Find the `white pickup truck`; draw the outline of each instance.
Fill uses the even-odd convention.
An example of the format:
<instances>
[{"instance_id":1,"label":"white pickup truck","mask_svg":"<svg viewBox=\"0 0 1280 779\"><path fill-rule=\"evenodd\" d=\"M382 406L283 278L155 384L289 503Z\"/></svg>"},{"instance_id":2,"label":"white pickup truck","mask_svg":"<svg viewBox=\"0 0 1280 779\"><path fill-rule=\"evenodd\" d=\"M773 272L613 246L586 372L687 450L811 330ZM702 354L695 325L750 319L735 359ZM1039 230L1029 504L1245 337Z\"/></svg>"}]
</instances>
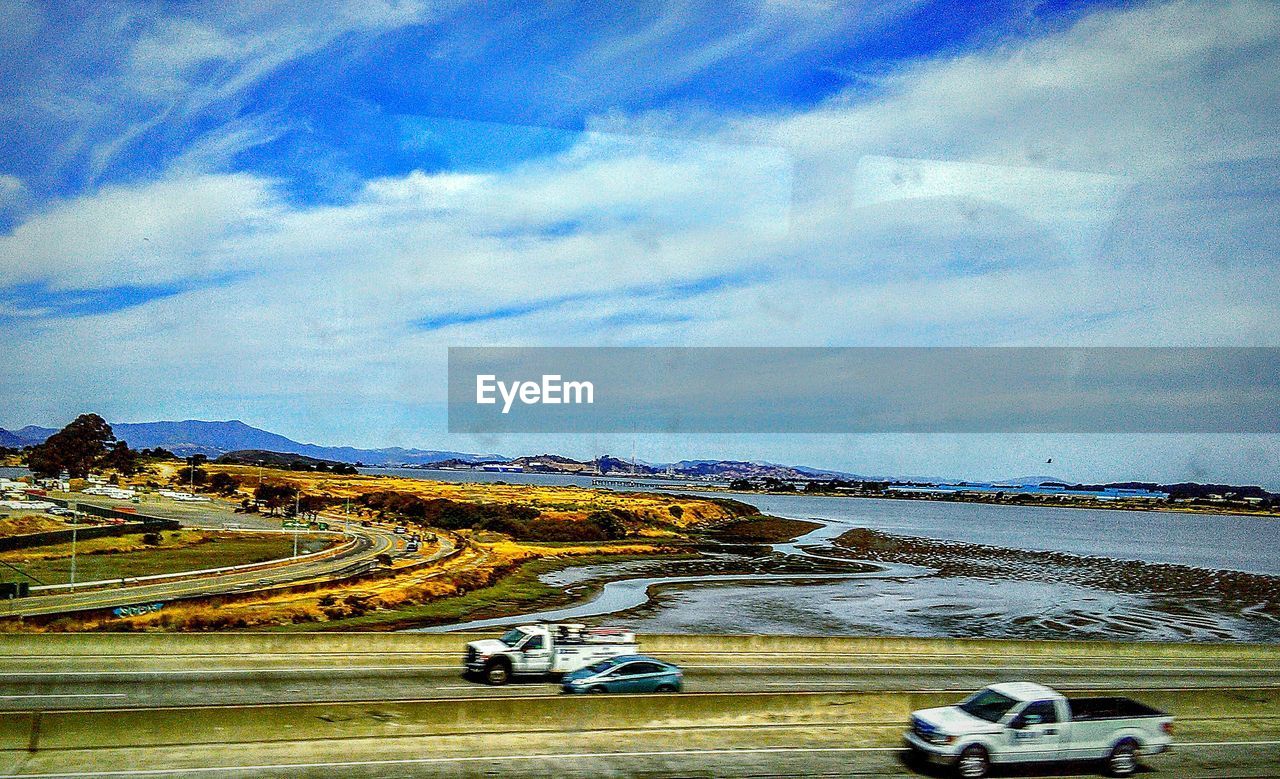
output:
<instances>
[{"instance_id":1,"label":"white pickup truck","mask_svg":"<svg viewBox=\"0 0 1280 779\"><path fill-rule=\"evenodd\" d=\"M1172 744L1172 717L1130 699L1118 697L1069 698L1043 685L1025 682L989 685L956 705L914 711L904 740L912 752L934 764L954 766L961 777L972 779L986 776L991 765L1044 761L1101 760L1112 776L1131 776L1138 768L1138 756L1166 752Z\"/></svg>"},{"instance_id":2,"label":"white pickup truck","mask_svg":"<svg viewBox=\"0 0 1280 779\"><path fill-rule=\"evenodd\" d=\"M634 632L618 628L589 628L579 623L526 625L513 628L497 639L484 639L468 643L464 663L467 673L480 675L488 684L499 685L507 683L513 676L544 676L569 673L604 659L638 653Z\"/></svg>"}]
</instances>

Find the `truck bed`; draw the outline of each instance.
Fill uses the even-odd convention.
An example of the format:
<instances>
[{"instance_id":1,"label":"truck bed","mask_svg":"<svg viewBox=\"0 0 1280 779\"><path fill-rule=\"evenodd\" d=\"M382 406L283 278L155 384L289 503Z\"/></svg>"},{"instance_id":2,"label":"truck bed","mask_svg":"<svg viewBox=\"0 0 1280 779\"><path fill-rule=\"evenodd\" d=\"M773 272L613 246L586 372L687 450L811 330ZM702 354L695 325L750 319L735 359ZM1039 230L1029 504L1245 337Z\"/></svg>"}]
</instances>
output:
<instances>
[{"instance_id":1,"label":"truck bed","mask_svg":"<svg viewBox=\"0 0 1280 779\"><path fill-rule=\"evenodd\" d=\"M1092 697L1088 698L1068 698L1072 722L1080 722L1133 718L1169 716L1166 713L1126 697Z\"/></svg>"}]
</instances>

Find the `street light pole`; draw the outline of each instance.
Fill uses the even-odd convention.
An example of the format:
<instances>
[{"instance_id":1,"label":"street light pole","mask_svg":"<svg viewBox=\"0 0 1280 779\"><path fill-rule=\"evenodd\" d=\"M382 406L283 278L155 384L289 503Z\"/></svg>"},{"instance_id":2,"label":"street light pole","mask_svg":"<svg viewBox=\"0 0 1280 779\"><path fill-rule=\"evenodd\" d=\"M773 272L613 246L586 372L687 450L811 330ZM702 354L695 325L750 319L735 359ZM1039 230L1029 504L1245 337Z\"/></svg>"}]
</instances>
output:
<instances>
[{"instance_id":1,"label":"street light pole","mask_svg":"<svg viewBox=\"0 0 1280 779\"><path fill-rule=\"evenodd\" d=\"M72 516L72 531L70 579L71 590L74 591L76 575L77 532L78 526L78 509L73 509Z\"/></svg>"},{"instance_id":2,"label":"street light pole","mask_svg":"<svg viewBox=\"0 0 1280 779\"><path fill-rule=\"evenodd\" d=\"M295 492L295 504L293 548L293 556L295 559L298 555L298 527L300 512L299 513L300 494L300 490Z\"/></svg>"}]
</instances>

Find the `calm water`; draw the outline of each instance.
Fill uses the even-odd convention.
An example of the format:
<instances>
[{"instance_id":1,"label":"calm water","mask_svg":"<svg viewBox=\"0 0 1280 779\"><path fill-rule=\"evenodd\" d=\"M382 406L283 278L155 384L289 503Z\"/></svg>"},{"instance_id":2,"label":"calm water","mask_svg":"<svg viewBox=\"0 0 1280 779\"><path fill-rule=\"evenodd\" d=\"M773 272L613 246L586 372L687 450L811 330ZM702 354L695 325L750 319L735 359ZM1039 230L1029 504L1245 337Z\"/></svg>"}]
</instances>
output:
<instances>
[{"instance_id":1,"label":"calm water","mask_svg":"<svg viewBox=\"0 0 1280 779\"><path fill-rule=\"evenodd\" d=\"M892 533L1040 551L1052 551L1280 575L1280 520L1230 515L1204 515L1130 511L1010 506L924 501L826 497L755 495L744 498L766 513L797 519L821 519L830 523L821 535L831 537L851 527L865 527Z\"/></svg>"},{"instance_id":2,"label":"calm water","mask_svg":"<svg viewBox=\"0 0 1280 779\"><path fill-rule=\"evenodd\" d=\"M764 513L790 518L823 520L828 526L805 541L810 543L830 539L855 526L900 534L1041 551L1053 551L1280 575L1280 520L1251 517L1106 510L1007 506L934 501L855 498L791 495L729 495L759 507ZM384 473L402 477L449 481L505 482L523 484L591 486L591 477L545 474L499 473L405 469L364 469L369 473ZM638 489L661 489L664 483L657 481ZM725 496L714 491L700 491L696 495Z\"/></svg>"}]
</instances>

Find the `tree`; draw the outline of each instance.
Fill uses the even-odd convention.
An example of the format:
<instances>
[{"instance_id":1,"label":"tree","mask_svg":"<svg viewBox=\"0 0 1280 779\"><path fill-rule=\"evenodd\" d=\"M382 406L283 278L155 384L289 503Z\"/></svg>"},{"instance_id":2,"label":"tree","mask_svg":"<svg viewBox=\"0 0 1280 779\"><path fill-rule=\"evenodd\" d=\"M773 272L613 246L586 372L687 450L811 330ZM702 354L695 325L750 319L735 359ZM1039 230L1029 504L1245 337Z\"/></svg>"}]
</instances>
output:
<instances>
[{"instance_id":1,"label":"tree","mask_svg":"<svg viewBox=\"0 0 1280 779\"><path fill-rule=\"evenodd\" d=\"M211 490L223 495L231 495L235 493L239 487L239 483L235 478L228 474L223 472L217 472L210 477L208 485Z\"/></svg>"},{"instance_id":2,"label":"tree","mask_svg":"<svg viewBox=\"0 0 1280 779\"><path fill-rule=\"evenodd\" d=\"M287 505L291 512L293 507L292 502L297 491L295 487L287 485L262 484L257 486L254 493L255 501L269 509L269 515L276 515L281 507Z\"/></svg>"},{"instance_id":3,"label":"tree","mask_svg":"<svg viewBox=\"0 0 1280 779\"><path fill-rule=\"evenodd\" d=\"M90 470L106 453L108 443L116 441L111 426L98 414L83 414L41 444L32 448L28 455L28 467L38 475L55 476L65 470L72 478L85 478Z\"/></svg>"},{"instance_id":4,"label":"tree","mask_svg":"<svg viewBox=\"0 0 1280 779\"><path fill-rule=\"evenodd\" d=\"M134 450L130 449L125 441L116 441L110 449L102 459L101 464L116 471L121 475L130 476L137 472L138 455Z\"/></svg>"}]
</instances>

